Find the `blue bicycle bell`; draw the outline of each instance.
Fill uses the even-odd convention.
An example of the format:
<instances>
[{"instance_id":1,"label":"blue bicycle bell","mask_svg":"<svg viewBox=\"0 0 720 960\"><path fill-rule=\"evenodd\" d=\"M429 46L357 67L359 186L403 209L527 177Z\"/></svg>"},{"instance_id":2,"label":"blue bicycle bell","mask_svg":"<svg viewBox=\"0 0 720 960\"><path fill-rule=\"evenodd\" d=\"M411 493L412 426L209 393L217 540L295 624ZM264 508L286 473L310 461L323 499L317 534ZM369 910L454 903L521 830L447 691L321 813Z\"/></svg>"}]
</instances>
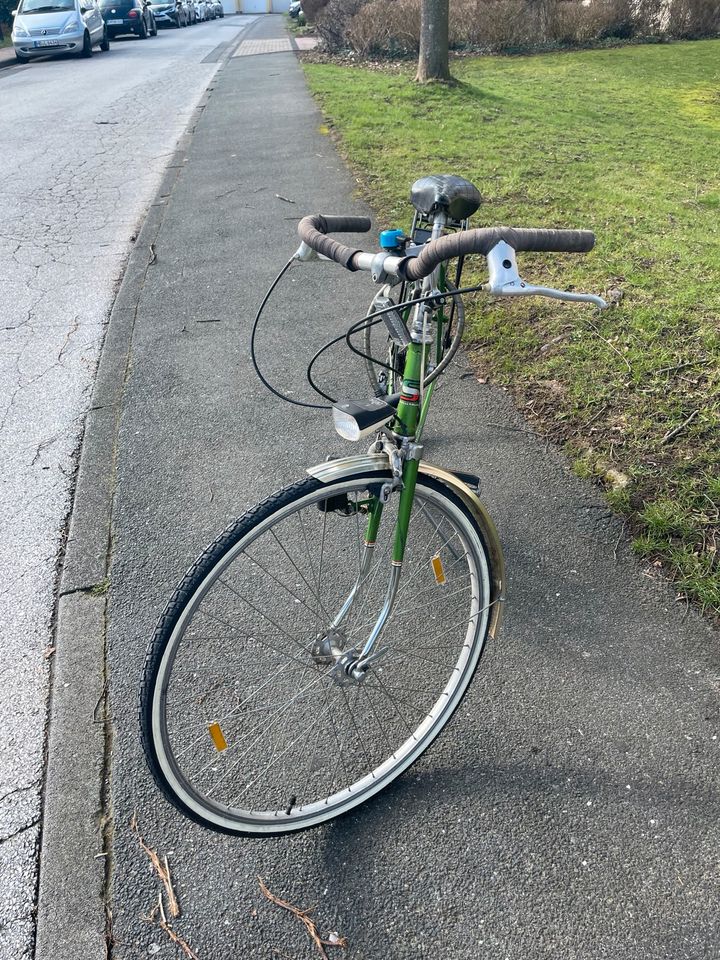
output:
<instances>
[{"instance_id":1,"label":"blue bicycle bell","mask_svg":"<svg viewBox=\"0 0 720 960\"><path fill-rule=\"evenodd\" d=\"M383 230L379 235L379 243L381 248L386 250L397 251L402 250L403 246L404 235L403 230L399 229Z\"/></svg>"}]
</instances>

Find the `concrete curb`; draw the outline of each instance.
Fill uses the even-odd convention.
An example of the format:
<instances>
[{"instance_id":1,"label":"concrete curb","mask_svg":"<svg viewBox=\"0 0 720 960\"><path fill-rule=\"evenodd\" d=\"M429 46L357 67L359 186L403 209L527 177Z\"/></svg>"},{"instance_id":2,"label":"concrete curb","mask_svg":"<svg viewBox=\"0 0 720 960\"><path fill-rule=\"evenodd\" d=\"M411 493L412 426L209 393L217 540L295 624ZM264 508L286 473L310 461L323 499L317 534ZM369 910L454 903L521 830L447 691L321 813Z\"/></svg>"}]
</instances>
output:
<instances>
[{"instance_id":1,"label":"concrete curb","mask_svg":"<svg viewBox=\"0 0 720 960\"><path fill-rule=\"evenodd\" d=\"M151 247L161 228L166 208L207 98L207 90L192 114L137 238L110 313L89 412L86 416L66 550L61 571L55 633L55 654L48 715L47 767L45 776L37 910L35 960L104 960L107 956L107 892L112 873L111 848L112 813L109 807L109 762L112 733L106 666L106 595L110 556L115 476L115 450L137 307L152 257Z\"/></svg>"},{"instance_id":2,"label":"concrete curb","mask_svg":"<svg viewBox=\"0 0 720 960\"><path fill-rule=\"evenodd\" d=\"M0 69L1 69L13 66L21 66L15 57L14 48L9 47L0 49Z\"/></svg>"}]
</instances>

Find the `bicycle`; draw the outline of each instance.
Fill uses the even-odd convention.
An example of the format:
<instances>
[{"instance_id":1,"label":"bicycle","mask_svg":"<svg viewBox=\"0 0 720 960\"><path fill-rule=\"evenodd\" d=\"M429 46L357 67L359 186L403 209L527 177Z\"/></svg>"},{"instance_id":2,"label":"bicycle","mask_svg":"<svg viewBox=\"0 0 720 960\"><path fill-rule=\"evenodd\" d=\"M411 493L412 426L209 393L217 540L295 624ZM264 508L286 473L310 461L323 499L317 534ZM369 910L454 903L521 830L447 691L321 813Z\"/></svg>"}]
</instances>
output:
<instances>
[{"instance_id":1,"label":"bicycle","mask_svg":"<svg viewBox=\"0 0 720 960\"><path fill-rule=\"evenodd\" d=\"M380 791L418 759L446 725L465 695L489 638L497 636L504 597L503 554L495 527L477 495L478 477L428 464L420 441L435 383L459 346L463 322L462 293L481 289L495 296L540 295L607 306L600 297L527 285L519 276L515 252L588 252L594 245L593 233L578 230L470 229L468 221L481 202L475 186L456 176L435 176L416 181L410 194L415 211L411 233L383 232L380 252L368 253L344 245L327 234L369 231L370 220L356 217L307 217L299 223L301 245L270 288L259 309L253 334L269 295L290 265L324 256L352 270L368 271L380 288L367 316L345 335L352 349L364 356L375 397L366 401L335 401L332 406L336 431L347 440L374 437L368 454L333 459L309 468L305 478L274 493L241 516L210 545L188 571L161 616L148 651L141 695L142 738L151 772L165 797L189 817L217 831L248 835L280 834L315 826L351 810ZM460 285L465 256L478 253L487 256L489 282L464 289ZM381 325L386 337L386 357L372 356L370 333ZM364 351L352 345L351 334L363 334Z\"/></svg>"}]
</instances>

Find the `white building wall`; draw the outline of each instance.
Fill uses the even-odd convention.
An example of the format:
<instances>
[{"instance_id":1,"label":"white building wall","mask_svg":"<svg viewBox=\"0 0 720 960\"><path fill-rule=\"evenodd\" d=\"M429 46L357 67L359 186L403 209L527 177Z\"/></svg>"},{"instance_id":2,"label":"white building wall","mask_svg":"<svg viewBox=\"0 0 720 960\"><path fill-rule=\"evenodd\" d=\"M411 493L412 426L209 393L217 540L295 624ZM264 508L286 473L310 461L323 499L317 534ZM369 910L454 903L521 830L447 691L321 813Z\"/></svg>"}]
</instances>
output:
<instances>
[{"instance_id":1,"label":"white building wall","mask_svg":"<svg viewBox=\"0 0 720 960\"><path fill-rule=\"evenodd\" d=\"M226 12L240 12L245 14L284 13L288 12L290 0L223 0L224 5Z\"/></svg>"}]
</instances>

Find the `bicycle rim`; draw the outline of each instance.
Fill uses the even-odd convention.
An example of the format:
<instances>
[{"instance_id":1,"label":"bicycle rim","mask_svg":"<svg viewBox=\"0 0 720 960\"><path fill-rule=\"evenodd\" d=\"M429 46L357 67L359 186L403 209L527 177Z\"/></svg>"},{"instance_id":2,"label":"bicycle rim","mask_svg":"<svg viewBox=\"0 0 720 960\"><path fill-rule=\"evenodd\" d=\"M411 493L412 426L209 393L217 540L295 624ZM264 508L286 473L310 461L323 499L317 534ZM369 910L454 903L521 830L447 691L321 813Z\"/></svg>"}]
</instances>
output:
<instances>
[{"instance_id":1,"label":"bicycle rim","mask_svg":"<svg viewBox=\"0 0 720 960\"><path fill-rule=\"evenodd\" d=\"M442 484L424 477L418 484L399 593L378 647L382 655L361 682L339 680L333 655L316 647L357 585L356 601L332 637L336 651L360 647L381 609L389 576L395 497L386 505L378 539L367 568L364 504L385 477L376 473L323 486L312 478L278 493L236 523L193 568L161 622L149 663L145 714L153 769L167 795L185 812L212 828L239 833L272 834L307 828L344 813L375 794L415 761L443 728L463 697L481 654L488 627L491 573L482 536L460 503ZM329 497L351 515L317 508Z\"/></svg>"}]
</instances>

